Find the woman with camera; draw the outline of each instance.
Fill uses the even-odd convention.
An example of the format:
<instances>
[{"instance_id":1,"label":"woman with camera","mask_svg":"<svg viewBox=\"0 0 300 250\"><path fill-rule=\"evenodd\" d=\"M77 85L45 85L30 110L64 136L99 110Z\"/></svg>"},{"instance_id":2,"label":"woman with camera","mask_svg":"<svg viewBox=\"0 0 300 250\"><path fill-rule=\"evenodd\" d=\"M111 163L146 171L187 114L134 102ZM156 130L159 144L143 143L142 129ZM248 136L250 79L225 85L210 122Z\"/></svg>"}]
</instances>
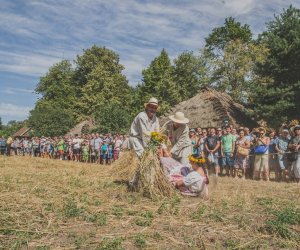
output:
<instances>
[{"instance_id":1,"label":"woman with camera","mask_svg":"<svg viewBox=\"0 0 300 250\"><path fill-rule=\"evenodd\" d=\"M268 151L270 142L270 138L266 136L266 129L262 127L259 128L259 133L254 142L254 152L255 156L254 165L253 179L256 179L261 180L263 174L263 178L267 181L269 181L269 162Z\"/></svg>"}]
</instances>

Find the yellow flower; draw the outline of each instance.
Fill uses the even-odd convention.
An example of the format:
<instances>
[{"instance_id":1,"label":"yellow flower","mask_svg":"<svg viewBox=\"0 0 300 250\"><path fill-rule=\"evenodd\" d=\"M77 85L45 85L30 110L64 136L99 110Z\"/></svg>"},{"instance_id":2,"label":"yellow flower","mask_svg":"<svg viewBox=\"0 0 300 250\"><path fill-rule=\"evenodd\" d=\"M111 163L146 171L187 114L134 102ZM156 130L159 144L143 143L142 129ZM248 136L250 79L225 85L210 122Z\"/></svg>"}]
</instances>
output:
<instances>
[{"instance_id":1,"label":"yellow flower","mask_svg":"<svg viewBox=\"0 0 300 250\"><path fill-rule=\"evenodd\" d=\"M206 162L205 159L206 158L200 157L199 158L192 155L189 156L189 161L195 163L199 163L204 164Z\"/></svg>"},{"instance_id":2,"label":"yellow flower","mask_svg":"<svg viewBox=\"0 0 300 250\"><path fill-rule=\"evenodd\" d=\"M166 136L160 133L155 131L156 132L151 132L150 135L151 139L155 141L155 143L162 143L166 141L167 140Z\"/></svg>"}]
</instances>

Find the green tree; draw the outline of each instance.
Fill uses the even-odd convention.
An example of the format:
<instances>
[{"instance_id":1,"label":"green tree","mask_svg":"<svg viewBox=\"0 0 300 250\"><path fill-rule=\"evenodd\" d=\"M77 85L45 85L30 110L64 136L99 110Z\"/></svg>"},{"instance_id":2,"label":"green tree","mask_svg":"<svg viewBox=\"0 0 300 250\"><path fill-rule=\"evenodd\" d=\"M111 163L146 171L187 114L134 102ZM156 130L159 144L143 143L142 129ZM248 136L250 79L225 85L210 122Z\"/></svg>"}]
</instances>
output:
<instances>
[{"instance_id":1,"label":"green tree","mask_svg":"<svg viewBox=\"0 0 300 250\"><path fill-rule=\"evenodd\" d=\"M129 108L131 89L126 78L122 73L124 66L120 64L118 55L114 52L104 47L98 47L95 45L84 51L83 55L77 56L76 65L77 65L76 69L75 80L77 85L81 90L78 94L78 113L86 115L91 115L98 111L103 105L106 105L110 102L121 104L125 110Z\"/></svg>"},{"instance_id":2,"label":"green tree","mask_svg":"<svg viewBox=\"0 0 300 250\"><path fill-rule=\"evenodd\" d=\"M39 100L36 105L34 109L30 112L30 116L28 121L29 125L34 129L34 135L39 136L45 135L46 136L57 136L66 134L68 130L75 125L75 121L74 117L70 111L66 109L58 107L56 101L51 101Z\"/></svg>"},{"instance_id":3,"label":"green tree","mask_svg":"<svg viewBox=\"0 0 300 250\"><path fill-rule=\"evenodd\" d=\"M76 87L75 87L73 79L74 75L74 71L70 62L66 60L63 60L49 68L49 69L45 76L41 77L39 82L35 90L38 94L42 95L42 100L47 101L55 101L58 108L64 108L68 109L73 108L75 100Z\"/></svg>"},{"instance_id":4,"label":"green tree","mask_svg":"<svg viewBox=\"0 0 300 250\"><path fill-rule=\"evenodd\" d=\"M129 130L132 118L132 117L129 112L125 109L124 109L122 105L117 103L110 103L102 105L96 112L95 115L95 119L97 126L99 130L105 133L110 132L123 133L127 133Z\"/></svg>"},{"instance_id":5,"label":"green tree","mask_svg":"<svg viewBox=\"0 0 300 250\"><path fill-rule=\"evenodd\" d=\"M233 17L225 19L224 26L214 28L211 34L206 39L206 45L202 55L207 59L209 72L209 86L217 89L220 91L224 91L231 95L234 100L247 105L251 99L251 90L253 89L252 85L259 85L266 81L266 79L258 77L255 70L258 63L264 63L268 54L268 50L263 43L257 44L252 40L252 34L249 25L245 24L243 25L235 20Z\"/></svg>"},{"instance_id":6,"label":"green tree","mask_svg":"<svg viewBox=\"0 0 300 250\"><path fill-rule=\"evenodd\" d=\"M278 126L281 122L295 118L300 118L299 110L300 110L300 52L300 10L291 6L287 10L284 9L282 13L274 18L275 19L267 24L267 31L263 32L259 37L258 42L266 44L270 52L266 61L258 66L258 73L263 77L268 77L273 79L273 82L259 87L253 94L253 107L258 116L267 120L272 126Z\"/></svg>"},{"instance_id":7,"label":"green tree","mask_svg":"<svg viewBox=\"0 0 300 250\"><path fill-rule=\"evenodd\" d=\"M212 73L212 82L211 86L213 86L219 90L224 91L230 94L234 100L240 103L247 104L249 103L254 83L256 87L267 80L258 76L255 71L257 63L264 63L268 54L268 50L264 44L256 44L252 42L248 42L246 43L240 40L235 40L228 43L224 49L224 53L223 57L216 57L212 58L212 62L214 65L214 70Z\"/></svg>"},{"instance_id":8,"label":"green tree","mask_svg":"<svg viewBox=\"0 0 300 250\"><path fill-rule=\"evenodd\" d=\"M206 61L203 57L194 55L193 52L187 51L179 55L174 61L174 70L173 72L174 80L178 87L179 88L180 100L184 100L188 99L192 97L206 84L207 80L207 72Z\"/></svg>"},{"instance_id":9,"label":"green tree","mask_svg":"<svg viewBox=\"0 0 300 250\"><path fill-rule=\"evenodd\" d=\"M42 96L35 106L35 108L30 112L29 123L37 135L47 135L51 136L56 135L62 135L74 125L75 114L76 92L77 90L73 80L74 76L74 71L70 62L65 59L49 68L48 72L42 77L36 87L35 91Z\"/></svg>"},{"instance_id":10,"label":"green tree","mask_svg":"<svg viewBox=\"0 0 300 250\"><path fill-rule=\"evenodd\" d=\"M139 96L140 101L140 105L148 100L152 96L158 98L160 105L160 113L164 113L166 111L171 107L176 104L180 101L179 88L174 81L173 74L173 68L169 57L164 48L158 57L157 57L150 63L149 67L143 70L142 73L143 77L142 84L137 87L137 91Z\"/></svg>"},{"instance_id":11,"label":"green tree","mask_svg":"<svg viewBox=\"0 0 300 250\"><path fill-rule=\"evenodd\" d=\"M252 39L252 33L250 29L250 26L246 24L242 25L241 24L241 23L236 21L233 17L230 17L225 19L224 26L214 28L207 38L205 38L206 44L205 46L213 55L218 56L223 56L223 52L226 46L230 43L235 40L239 40L243 42L241 43L246 43L251 41Z\"/></svg>"},{"instance_id":12,"label":"green tree","mask_svg":"<svg viewBox=\"0 0 300 250\"><path fill-rule=\"evenodd\" d=\"M0 136L2 135L6 137L11 136L20 129L24 126L27 125L27 121L20 121L12 120L8 122L7 125L2 125L2 129L0 131Z\"/></svg>"}]
</instances>

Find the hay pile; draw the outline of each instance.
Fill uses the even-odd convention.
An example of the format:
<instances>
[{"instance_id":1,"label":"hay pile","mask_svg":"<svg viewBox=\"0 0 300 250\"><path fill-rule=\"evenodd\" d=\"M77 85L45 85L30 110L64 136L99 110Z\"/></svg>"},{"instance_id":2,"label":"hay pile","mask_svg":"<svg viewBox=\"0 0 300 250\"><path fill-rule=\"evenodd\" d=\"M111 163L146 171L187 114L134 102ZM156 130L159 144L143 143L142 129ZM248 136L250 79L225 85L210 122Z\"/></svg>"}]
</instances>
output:
<instances>
[{"instance_id":1,"label":"hay pile","mask_svg":"<svg viewBox=\"0 0 300 250\"><path fill-rule=\"evenodd\" d=\"M170 182L169 182L162 169L158 158L156 154L156 148L150 146L144 152L140 159L136 155L134 151L127 151L123 152L119 160L114 163L113 171L112 175L115 180L120 181L127 182L130 188L134 190L142 193L145 197L153 198L162 196L166 197L170 197L176 192L175 189Z\"/></svg>"}]
</instances>

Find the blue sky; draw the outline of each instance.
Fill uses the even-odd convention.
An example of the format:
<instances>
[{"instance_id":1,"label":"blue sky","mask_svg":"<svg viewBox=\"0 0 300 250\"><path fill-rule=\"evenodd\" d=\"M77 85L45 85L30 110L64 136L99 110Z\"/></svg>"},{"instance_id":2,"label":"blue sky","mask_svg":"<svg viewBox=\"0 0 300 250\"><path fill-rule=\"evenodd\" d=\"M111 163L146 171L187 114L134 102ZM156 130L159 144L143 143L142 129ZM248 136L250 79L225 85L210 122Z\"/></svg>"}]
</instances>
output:
<instances>
[{"instance_id":1,"label":"blue sky","mask_svg":"<svg viewBox=\"0 0 300 250\"><path fill-rule=\"evenodd\" d=\"M34 107L38 97L34 92L35 87L39 80L53 64L64 59L74 60L77 54L82 54L82 50L88 48L94 44L108 47L119 54L121 63L125 66L124 73L132 86L141 81L141 71L165 48L172 59L185 50L191 50L197 52L204 44L204 40L214 27L221 26L226 17L232 16L242 23L246 23L250 25L255 36L265 29L265 23L273 19L274 15L280 13L291 4L295 7L300 8L299 0L245 0L172 0L168 1L158 0L154 1L120 0L1 0L0 12L0 116L5 124L10 120L23 120L27 118L30 110Z\"/></svg>"}]
</instances>

